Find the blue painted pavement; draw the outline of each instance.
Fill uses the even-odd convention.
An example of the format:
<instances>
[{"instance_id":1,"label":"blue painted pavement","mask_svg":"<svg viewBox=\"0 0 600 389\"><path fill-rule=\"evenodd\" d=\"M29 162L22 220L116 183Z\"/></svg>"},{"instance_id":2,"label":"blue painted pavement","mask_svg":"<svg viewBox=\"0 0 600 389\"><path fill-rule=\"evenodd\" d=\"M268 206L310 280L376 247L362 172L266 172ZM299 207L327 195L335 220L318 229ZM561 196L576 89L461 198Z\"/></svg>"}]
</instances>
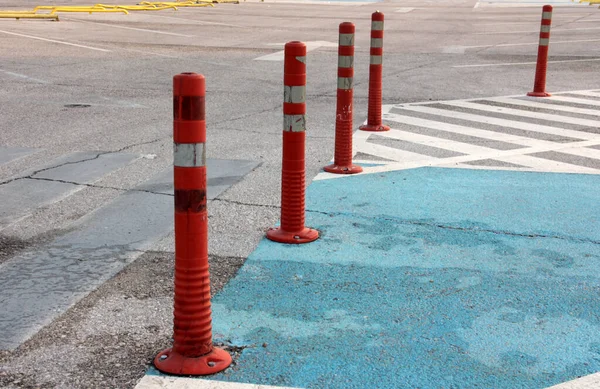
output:
<instances>
[{"instance_id":1,"label":"blue painted pavement","mask_svg":"<svg viewBox=\"0 0 600 389\"><path fill-rule=\"evenodd\" d=\"M494 388L499 389L542 388L600 371L600 176L460 169L422 168L313 182L307 192L307 225L319 229L323 236L316 242L303 245L285 245L263 240L233 280L213 299L213 323L215 340L246 347L232 368L210 379L307 388Z\"/></svg>"}]
</instances>

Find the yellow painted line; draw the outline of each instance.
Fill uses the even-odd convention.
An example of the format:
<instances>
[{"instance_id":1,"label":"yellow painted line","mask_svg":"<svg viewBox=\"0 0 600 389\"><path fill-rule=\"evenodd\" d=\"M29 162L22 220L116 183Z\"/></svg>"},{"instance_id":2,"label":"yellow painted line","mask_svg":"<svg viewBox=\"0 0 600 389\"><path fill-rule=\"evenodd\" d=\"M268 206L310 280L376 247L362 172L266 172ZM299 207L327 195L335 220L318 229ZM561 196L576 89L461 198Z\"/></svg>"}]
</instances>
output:
<instances>
[{"instance_id":1,"label":"yellow painted line","mask_svg":"<svg viewBox=\"0 0 600 389\"><path fill-rule=\"evenodd\" d=\"M22 37L38 40L55 43L71 46L89 49L92 50L104 52L111 52L111 50L108 50L94 47L77 44L72 43L63 41L56 40L44 38L30 35L21 34L0 30L0 33Z\"/></svg>"}]
</instances>

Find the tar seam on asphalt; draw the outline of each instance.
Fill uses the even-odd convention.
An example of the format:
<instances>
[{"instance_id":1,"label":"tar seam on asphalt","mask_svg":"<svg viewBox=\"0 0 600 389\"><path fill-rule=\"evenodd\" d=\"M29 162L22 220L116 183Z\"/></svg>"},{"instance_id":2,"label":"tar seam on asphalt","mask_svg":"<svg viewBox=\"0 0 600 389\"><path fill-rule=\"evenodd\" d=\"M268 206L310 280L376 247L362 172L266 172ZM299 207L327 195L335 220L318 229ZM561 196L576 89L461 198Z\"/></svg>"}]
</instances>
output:
<instances>
[{"instance_id":1,"label":"tar seam on asphalt","mask_svg":"<svg viewBox=\"0 0 600 389\"><path fill-rule=\"evenodd\" d=\"M90 184L82 184L64 181L38 178L32 177L38 174L46 171L58 168L64 166L72 164L77 164L97 159L103 155L118 153L137 146L158 142L159 141L171 137L171 135L166 136L149 141L129 145L117 150L98 153L95 157L88 158L76 161L70 161L57 165L40 169L31 173L29 176L18 177L1 182L0 181L0 185L4 185L12 182L24 179L34 179L41 180L54 181L74 184L79 185L90 186L94 186ZM111 189L124 190L118 188L107 188Z\"/></svg>"}]
</instances>

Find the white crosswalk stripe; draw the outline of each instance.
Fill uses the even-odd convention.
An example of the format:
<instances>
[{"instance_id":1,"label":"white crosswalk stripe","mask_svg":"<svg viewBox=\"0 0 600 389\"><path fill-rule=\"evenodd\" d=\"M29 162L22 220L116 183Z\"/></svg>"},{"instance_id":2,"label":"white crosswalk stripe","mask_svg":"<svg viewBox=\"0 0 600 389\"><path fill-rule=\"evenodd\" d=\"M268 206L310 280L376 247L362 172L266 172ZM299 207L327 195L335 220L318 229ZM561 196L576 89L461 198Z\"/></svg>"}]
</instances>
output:
<instances>
[{"instance_id":1,"label":"white crosswalk stripe","mask_svg":"<svg viewBox=\"0 0 600 389\"><path fill-rule=\"evenodd\" d=\"M390 105L383 106L383 121L391 127L391 131L374 133L357 131L354 136L355 162L364 165L364 174L431 166L473 169L488 169L588 174L600 174L600 90L557 92L548 98L532 98L525 95ZM341 176L321 172L315 179L333 179Z\"/></svg>"}]
</instances>

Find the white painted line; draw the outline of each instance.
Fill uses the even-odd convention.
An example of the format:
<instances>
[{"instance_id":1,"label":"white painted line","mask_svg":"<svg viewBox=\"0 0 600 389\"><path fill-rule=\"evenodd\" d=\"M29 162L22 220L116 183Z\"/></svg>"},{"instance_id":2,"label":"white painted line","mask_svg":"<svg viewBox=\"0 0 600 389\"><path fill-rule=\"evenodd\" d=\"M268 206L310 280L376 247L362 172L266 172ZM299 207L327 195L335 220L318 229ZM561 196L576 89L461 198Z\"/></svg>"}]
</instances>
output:
<instances>
[{"instance_id":1,"label":"white painted line","mask_svg":"<svg viewBox=\"0 0 600 389\"><path fill-rule=\"evenodd\" d=\"M429 114L475 122L519 129L529 131L581 139L590 139L594 137L594 134L561 128L516 121L466 113L461 112L415 105L403 105L402 109Z\"/></svg>"},{"instance_id":2,"label":"white painted line","mask_svg":"<svg viewBox=\"0 0 600 389\"><path fill-rule=\"evenodd\" d=\"M484 64L463 65L459 65L451 66L454 68L463 68L484 67L505 66L528 65L534 65L538 62L519 62L517 63L506 63ZM556 63L560 63L583 62L587 62L600 61L600 58L589 58L591 59L564 60L548 61L549 64Z\"/></svg>"},{"instance_id":3,"label":"white painted line","mask_svg":"<svg viewBox=\"0 0 600 389\"><path fill-rule=\"evenodd\" d=\"M400 7L402 8L398 8L393 12L400 13L408 13L414 10L415 10L415 8L409 7Z\"/></svg>"},{"instance_id":4,"label":"white painted line","mask_svg":"<svg viewBox=\"0 0 600 389\"><path fill-rule=\"evenodd\" d=\"M525 21L521 22L507 22L487 23L476 23L472 25L474 26L487 26L504 25L523 24L535 24L535 22L531 21Z\"/></svg>"},{"instance_id":5,"label":"white painted line","mask_svg":"<svg viewBox=\"0 0 600 389\"><path fill-rule=\"evenodd\" d=\"M338 43L331 42L325 41L310 41L306 43L306 48L307 52L317 49L321 47L338 47ZM284 61L284 50L282 50L277 52L270 54L254 58L254 60L267 61ZM284 43L279 43L275 44L270 44L268 45L280 46L284 46Z\"/></svg>"},{"instance_id":6,"label":"white painted line","mask_svg":"<svg viewBox=\"0 0 600 389\"><path fill-rule=\"evenodd\" d=\"M388 138L406 141L422 145L435 147L465 154L483 153L496 151L496 149L456 141L408 132L395 129L385 132L379 133L377 134Z\"/></svg>"},{"instance_id":7,"label":"white painted line","mask_svg":"<svg viewBox=\"0 0 600 389\"><path fill-rule=\"evenodd\" d=\"M570 106L544 103L539 101L544 101L544 99L535 98L531 97L530 99L526 100L519 99L513 98L495 98L485 99L485 100L497 102L507 104L520 105L525 107L538 108L550 110L560 111L573 113L578 114L591 115L600 117L600 110L587 109L583 108L578 108ZM536 99L535 101L532 99Z\"/></svg>"},{"instance_id":8,"label":"white painted line","mask_svg":"<svg viewBox=\"0 0 600 389\"><path fill-rule=\"evenodd\" d=\"M588 91L583 91L581 92L573 92L573 94L585 96L594 97L600 97L600 93L596 92ZM600 114L600 111L599 112Z\"/></svg>"},{"instance_id":9,"label":"white painted line","mask_svg":"<svg viewBox=\"0 0 600 389\"><path fill-rule=\"evenodd\" d=\"M0 72L15 77L43 84L48 84L49 82L47 81L31 77L28 76L23 74L12 72L0 69Z\"/></svg>"},{"instance_id":10,"label":"white painted line","mask_svg":"<svg viewBox=\"0 0 600 389\"><path fill-rule=\"evenodd\" d=\"M106 52L111 52L111 50L104 49L88 46L62 41L44 38L30 35L20 34L17 33L0 30L0 34L1 33L18 36L33 39L49 42L61 44L71 46L88 49L97 51Z\"/></svg>"},{"instance_id":11,"label":"white painted line","mask_svg":"<svg viewBox=\"0 0 600 389\"><path fill-rule=\"evenodd\" d=\"M278 387L263 385L249 384L230 382L207 380L196 378L165 376L157 376L145 375L138 383L134 389L294 389L289 387Z\"/></svg>"},{"instance_id":12,"label":"white painted line","mask_svg":"<svg viewBox=\"0 0 600 389\"><path fill-rule=\"evenodd\" d=\"M566 148L568 149L564 149L560 150L561 153L565 153L567 154L579 156L593 159L597 159L600 164L600 150L591 148Z\"/></svg>"},{"instance_id":13,"label":"white painted line","mask_svg":"<svg viewBox=\"0 0 600 389\"><path fill-rule=\"evenodd\" d=\"M495 158L492 158L499 161L521 165L529 168L534 171L547 171L567 173L599 174L600 170L566 163L527 155L515 155L515 156ZM511 170L515 170L515 168L511 168Z\"/></svg>"},{"instance_id":14,"label":"white painted line","mask_svg":"<svg viewBox=\"0 0 600 389\"><path fill-rule=\"evenodd\" d=\"M508 34L512 34L535 33L539 33L541 29L536 29L538 30L518 31L513 31L491 32L484 32L474 33L474 35L489 35ZM565 31L569 31L592 30L600 30L600 27L591 27L587 28L583 28L563 29L558 28L556 29L552 29L552 33Z\"/></svg>"},{"instance_id":15,"label":"white painted line","mask_svg":"<svg viewBox=\"0 0 600 389\"><path fill-rule=\"evenodd\" d=\"M231 27L242 28L248 28L243 26L231 24L215 22L204 21L191 19L177 17L160 15L154 13L148 16L162 18L166 18L189 22L192 22L193 24L210 25L219 25Z\"/></svg>"},{"instance_id":16,"label":"white painted line","mask_svg":"<svg viewBox=\"0 0 600 389\"><path fill-rule=\"evenodd\" d=\"M584 377L567 382L556 385L546 389L595 389L600 388L600 373L596 373Z\"/></svg>"},{"instance_id":17,"label":"white painted line","mask_svg":"<svg viewBox=\"0 0 600 389\"><path fill-rule=\"evenodd\" d=\"M407 151L401 150L386 146L366 142L360 145L357 145L357 151L398 162L403 161L422 161L426 160L437 159L437 158L424 155Z\"/></svg>"},{"instance_id":18,"label":"white painted line","mask_svg":"<svg viewBox=\"0 0 600 389\"><path fill-rule=\"evenodd\" d=\"M385 121L391 121L411 125L454 133L477 137L490 140L503 142L530 147L544 145L553 145L557 143L553 142L530 138L521 136L468 127L447 123L400 115L392 114L388 114L383 117Z\"/></svg>"},{"instance_id":19,"label":"white painted line","mask_svg":"<svg viewBox=\"0 0 600 389\"><path fill-rule=\"evenodd\" d=\"M600 121L570 117L560 115L548 114L504 107L500 107L462 101L452 101L445 103L447 105L464 108L497 113L515 116L532 118L557 122L584 126L589 127L600 127Z\"/></svg>"},{"instance_id":20,"label":"white painted line","mask_svg":"<svg viewBox=\"0 0 600 389\"><path fill-rule=\"evenodd\" d=\"M146 29L136 28L117 25L108 23L94 22L85 20L77 19L68 19L68 20L86 23L94 24L116 28L145 32L167 35L183 37L187 37L190 38L195 36L193 35L188 35L176 33L162 31Z\"/></svg>"},{"instance_id":21,"label":"white painted line","mask_svg":"<svg viewBox=\"0 0 600 389\"><path fill-rule=\"evenodd\" d=\"M595 106L600 106L600 101L596 100L583 99L575 98L564 96L558 96L554 95L550 98L553 100L576 104L581 104Z\"/></svg>"},{"instance_id":22,"label":"white painted line","mask_svg":"<svg viewBox=\"0 0 600 389\"><path fill-rule=\"evenodd\" d=\"M457 164L470 161L475 161L483 159L499 159L505 157L549 151L562 151L562 149L570 148L595 146L600 144L600 137L592 140L572 143L568 145L557 143L547 146L543 146L514 150L503 150L488 154L460 156L440 159L431 158L425 161L410 161L395 163L391 163L386 165L370 167L364 167L363 174L370 174L398 170L403 170L426 166L435 166ZM600 170L594 170L595 174L600 174ZM323 179L327 179L325 176Z\"/></svg>"},{"instance_id":23,"label":"white painted line","mask_svg":"<svg viewBox=\"0 0 600 389\"><path fill-rule=\"evenodd\" d=\"M442 52L447 53L451 53L464 54L465 50L476 48L504 47L521 46L539 45L539 41L528 43L511 43L499 44L485 45L463 46L449 46L442 48ZM600 39L587 39L585 40L556 41L552 41L552 45L557 44L573 43L592 42L599 42Z\"/></svg>"}]
</instances>

